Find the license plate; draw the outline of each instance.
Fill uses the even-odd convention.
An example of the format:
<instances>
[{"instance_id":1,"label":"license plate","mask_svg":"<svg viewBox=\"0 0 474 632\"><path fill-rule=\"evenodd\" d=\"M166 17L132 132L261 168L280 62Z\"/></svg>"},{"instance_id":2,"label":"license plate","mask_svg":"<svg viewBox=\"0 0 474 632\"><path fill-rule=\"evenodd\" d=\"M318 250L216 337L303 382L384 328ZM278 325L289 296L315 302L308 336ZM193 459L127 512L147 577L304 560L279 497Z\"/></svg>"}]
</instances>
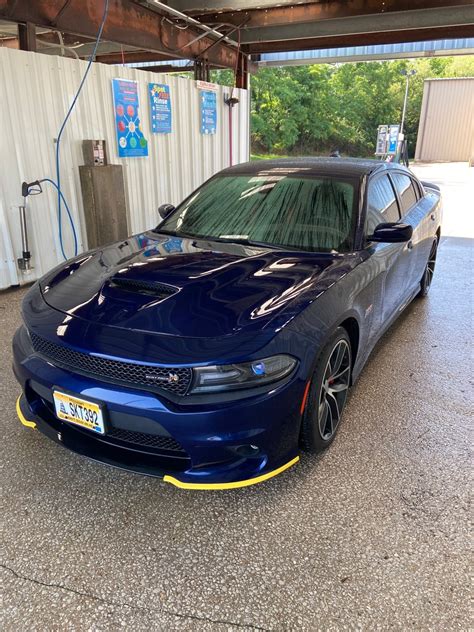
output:
<instances>
[{"instance_id":1,"label":"license plate","mask_svg":"<svg viewBox=\"0 0 474 632\"><path fill-rule=\"evenodd\" d=\"M53 395L56 413L57 417L61 420L77 425L100 434L105 434L105 428L104 424L103 413L100 406L96 403L63 393L58 391L54 391Z\"/></svg>"}]
</instances>

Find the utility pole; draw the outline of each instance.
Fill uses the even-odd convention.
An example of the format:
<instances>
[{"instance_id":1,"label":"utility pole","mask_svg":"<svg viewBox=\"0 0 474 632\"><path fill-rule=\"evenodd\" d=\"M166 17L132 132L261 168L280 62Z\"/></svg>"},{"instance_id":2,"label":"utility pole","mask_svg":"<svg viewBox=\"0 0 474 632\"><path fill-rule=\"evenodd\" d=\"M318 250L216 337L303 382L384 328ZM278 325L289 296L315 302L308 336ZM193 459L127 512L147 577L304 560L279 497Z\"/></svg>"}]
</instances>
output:
<instances>
[{"instance_id":1,"label":"utility pole","mask_svg":"<svg viewBox=\"0 0 474 632\"><path fill-rule=\"evenodd\" d=\"M399 132L401 136L403 135L404 127L406 112L408 98L409 82L409 77L416 74L416 70L413 69L409 71L403 69L400 73L406 77L404 101L403 105L401 122L400 126L400 130Z\"/></svg>"},{"instance_id":2,"label":"utility pole","mask_svg":"<svg viewBox=\"0 0 474 632\"><path fill-rule=\"evenodd\" d=\"M408 155L407 144L405 138L404 132L404 128L408 98L409 84L409 78L416 74L416 70L412 69L413 70L402 70L400 73L406 77L405 90L401 121L400 126L398 138L398 150L397 148L398 161L402 160L408 167Z\"/></svg>"}]
</instances>

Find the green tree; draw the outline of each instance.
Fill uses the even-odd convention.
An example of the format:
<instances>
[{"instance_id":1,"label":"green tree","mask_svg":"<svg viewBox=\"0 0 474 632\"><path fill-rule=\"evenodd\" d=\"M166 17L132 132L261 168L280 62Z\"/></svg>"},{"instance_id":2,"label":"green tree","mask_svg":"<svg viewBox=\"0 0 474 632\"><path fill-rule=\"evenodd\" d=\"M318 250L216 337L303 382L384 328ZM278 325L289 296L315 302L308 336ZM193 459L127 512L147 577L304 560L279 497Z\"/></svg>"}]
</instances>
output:
<instances>
[{"instance_id":1,"label":"green tree","mask_svg":"<svg viewBox=\"0 0 474 632\"><path fill-rule=\"evenodd\" d=\"M378 124L400 122L405 86L405 78L402 71L415 69L416 74L409 79L409 95L405 127L410 153L414 153L425 79L462 76L474 76L474 57L438 58L374 62L263 68L251 77L251 130L253 151L258 153L307 154L324 154L336 147L346 154L357 156L373 156Z\"/></svg>"}]
</instances>

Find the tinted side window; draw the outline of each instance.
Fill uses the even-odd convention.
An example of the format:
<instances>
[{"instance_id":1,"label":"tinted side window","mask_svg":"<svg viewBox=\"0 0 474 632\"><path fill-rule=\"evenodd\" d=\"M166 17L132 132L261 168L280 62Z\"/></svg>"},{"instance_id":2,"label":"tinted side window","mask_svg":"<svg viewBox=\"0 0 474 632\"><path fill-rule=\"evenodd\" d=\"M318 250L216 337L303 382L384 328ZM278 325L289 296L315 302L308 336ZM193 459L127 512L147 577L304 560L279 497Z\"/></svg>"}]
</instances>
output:
<instances>
[{"instance_id":1,"label":"tinted side window","mask_svg":"<svg viewBox=\"0 0 474 632\"><path fill-rule=\"evenodd\" d=\"M384 175L370 182L368 194L367 213L367 234L372 234L377 224L384 222L397 222L400 218L396 196L388 176Z\"/></svg>"},{"instance_id":2,"label":"tinted side window","mask_svg":"<svg viewBox=\"0 0 474 632\"><path fill-rule=\"evenodd\" d=\"M416 186L410 177L406 175L398 173L394 173L392 176L396 187L401 199L402 205L402 211L404 215L418 200L419 197Z\"/></svg>"}]
</instances>

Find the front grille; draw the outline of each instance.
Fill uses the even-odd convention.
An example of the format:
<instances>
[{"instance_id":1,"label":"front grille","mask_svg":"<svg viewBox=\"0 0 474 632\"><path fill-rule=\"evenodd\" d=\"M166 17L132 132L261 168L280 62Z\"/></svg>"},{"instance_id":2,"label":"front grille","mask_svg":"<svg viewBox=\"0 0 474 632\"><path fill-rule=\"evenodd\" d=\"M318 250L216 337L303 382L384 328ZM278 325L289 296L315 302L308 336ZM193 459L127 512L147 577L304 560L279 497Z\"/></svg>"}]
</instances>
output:
<instances>
[{"instance_id":1,"label":"front grille","mask_svg":"<svg viewBox=\"0 0 474 632\"><path fill-rule=\"evenodd\" d=\"M123 278L117 277L113 277L110 282L111 286L120 288L127 291L131 291L164 298L172 295L178 292L176 288L157 282Z\"/></svg>"},{"instance_id":2,"label":"front grille","mask_svg":"<svg viewBox=\"0 0 474 632\"><path fill-rule=\"evenodd\" d=\"M147 447L162 450L167 450L181 453L186 456L185 452L177 441L171 437L167 436L161 436L138 432L112 427L110 427L107 431L106 437L128 443Z\"/></svg>"},{"instance_id":3,"label":"front grille","mask_svg":"<svg viewBox=\"0 0 474 632\"><path fill-rule=\"evenodd\" d=\"M184 395L188 391L192 376L191 368L179 368L145 365L116 360L107 359L77 351L71 348L48 341L34 333L30 332L32 344L35 351L55 363L73 371L101 377L111 381L164 390L177 395Z\"/></svg>"},{"instance_id":4,"label":"front grille","mask_svg":"<svg viewBox=\"0 0 474 632\"><path fill-rule=\"evenodd\" d=\"M152 452L163 457L182 460L185 459L189 460L189 455L178 442L172 436L161 436L114 427L109 425L105 435L99 435L81 427L73 424L66 424L70 432L77 432L90 439L104 441L108 444L116 447L127 448L135 447L148 448L147 452ZM41 404L42 409L40 416L58 431L61 431L61 424L65 424L57 418L53 402L38 396L29 386L28 392L34 394L28 396ZM169 452L173 454L165 454Z\"/></svg>"}]
</instances>

